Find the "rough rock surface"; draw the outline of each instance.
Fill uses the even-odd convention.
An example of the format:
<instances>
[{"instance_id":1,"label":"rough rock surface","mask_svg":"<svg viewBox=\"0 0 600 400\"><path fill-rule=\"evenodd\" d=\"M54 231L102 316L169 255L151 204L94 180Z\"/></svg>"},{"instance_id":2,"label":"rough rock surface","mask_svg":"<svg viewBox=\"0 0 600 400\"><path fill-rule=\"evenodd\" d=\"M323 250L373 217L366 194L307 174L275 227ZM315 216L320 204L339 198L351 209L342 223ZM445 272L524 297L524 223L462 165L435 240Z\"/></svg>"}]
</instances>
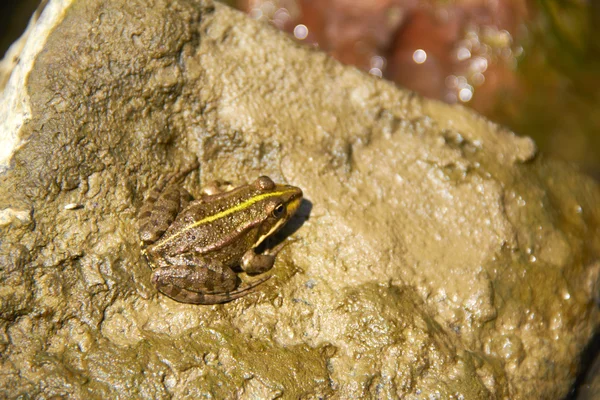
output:
<instances>
[{"instance_id":1,"label":"rough rock surface","mask_svg":"<svg viewBox=\"0 0 600 400\"><path fill-rule=\"evenodd\" d=\"M575 379L580 355L598 323L597 295L600 266L600 190L594 182L561 164L542 158L528 138L519 138L465 109L426 100L340 64L222 5L188 0L126 1L51 1L31 33L0 99L2 145L11 145L3 155L0 182L0 397L139 398L324 398L554 399L564 396ZM197 155L202 168L187 179L187 188L197 192L201 183L219 178L241 182L265 174L302 187L307 201L283 236L290 236L273 270L275 276L256 293L226 305L200 306L180 304L158 294L150 282L150 272L140 253L135 220L142 200L156 180L187 164Z\"/></svg>"}]
</instances>

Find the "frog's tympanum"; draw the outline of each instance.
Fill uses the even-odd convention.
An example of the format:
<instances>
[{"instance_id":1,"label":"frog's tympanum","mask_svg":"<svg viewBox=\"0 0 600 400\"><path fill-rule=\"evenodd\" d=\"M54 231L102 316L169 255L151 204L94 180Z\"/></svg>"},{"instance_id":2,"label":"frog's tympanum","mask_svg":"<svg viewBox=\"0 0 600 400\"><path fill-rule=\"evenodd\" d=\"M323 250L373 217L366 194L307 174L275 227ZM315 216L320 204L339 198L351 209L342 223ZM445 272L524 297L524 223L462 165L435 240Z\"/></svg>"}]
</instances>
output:
<instances>
[{"instance_id":1,"label":"frog's tympanum","mask_svg":"<svg viewBox=\"0 0 600 400\"><path fill-rule=\"evenodd\" d=\"M178 184L190 170L188 169L156 186L140 211L140 233L143 251L153 271L152 281L158 290L176 301L198 304L213 304L226 302L245 296L270 276L244 287L238 287L239 278L232 268L239 266L248 274L258 274L271 270L275 259L274 254L255 254L255 248L285 224L297 210L302 200L302 191L297 187L275 183L268 177L262 176L252 183L225 191L214 185L211 192L205 191L199 199L195 199Z\"/></svg>"}]
</instances>

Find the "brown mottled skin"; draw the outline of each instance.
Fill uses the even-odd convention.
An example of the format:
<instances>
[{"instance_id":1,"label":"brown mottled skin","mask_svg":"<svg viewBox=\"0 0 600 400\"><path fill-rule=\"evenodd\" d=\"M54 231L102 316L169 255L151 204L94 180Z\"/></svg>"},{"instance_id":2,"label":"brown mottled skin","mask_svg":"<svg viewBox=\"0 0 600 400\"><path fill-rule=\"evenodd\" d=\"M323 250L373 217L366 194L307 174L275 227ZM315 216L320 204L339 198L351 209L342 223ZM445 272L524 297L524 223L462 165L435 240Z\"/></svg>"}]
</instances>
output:
<instances>
[{"instance_id":1,"label":"brown mottled skin","mask_svg":"<svg viewBox=\"0 0 600 400\"><path fill-rule=\"evenodd\" d=\"M140 210L139 229L143 251L153 271L152 281L158 290L175 300L186 303L203 304L223 303L244 296L270 277L264 278L246 287L238 288L238 277L231 268L239 265L247 273L256 274L265 272L272 268L276 256L269 254L256 254L254 250L264 239L275 232L288 221L298 208L302 198L302 191L294 186L275 184L270 178L263 176L251 184L241 186L230 191L220 192L211 185L211 194L204 194L196 200L178 184L191 170L198 168L196 164L157 185Z\"/></svg>"}]
</instances>

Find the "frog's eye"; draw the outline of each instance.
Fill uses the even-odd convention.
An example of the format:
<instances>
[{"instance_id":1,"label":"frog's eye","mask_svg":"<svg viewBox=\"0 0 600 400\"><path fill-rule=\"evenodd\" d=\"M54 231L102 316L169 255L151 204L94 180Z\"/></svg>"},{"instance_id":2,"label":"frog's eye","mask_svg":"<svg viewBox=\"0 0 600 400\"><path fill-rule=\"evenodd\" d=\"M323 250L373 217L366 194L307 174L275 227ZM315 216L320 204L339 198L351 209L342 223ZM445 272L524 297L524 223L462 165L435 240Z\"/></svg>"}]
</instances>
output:
<instances>
[{"instance_id":1,"label":"frog's eye","mask_svg":"<svg viewBox=\"0 0 600 400\"><path fill-rule=\"evenodd\" d=\"M285 210L285 206L284 205L280 203L273 209L272 214L275 218L279 219L280 218L284 215Z\"/></svg>"}]
</instances>

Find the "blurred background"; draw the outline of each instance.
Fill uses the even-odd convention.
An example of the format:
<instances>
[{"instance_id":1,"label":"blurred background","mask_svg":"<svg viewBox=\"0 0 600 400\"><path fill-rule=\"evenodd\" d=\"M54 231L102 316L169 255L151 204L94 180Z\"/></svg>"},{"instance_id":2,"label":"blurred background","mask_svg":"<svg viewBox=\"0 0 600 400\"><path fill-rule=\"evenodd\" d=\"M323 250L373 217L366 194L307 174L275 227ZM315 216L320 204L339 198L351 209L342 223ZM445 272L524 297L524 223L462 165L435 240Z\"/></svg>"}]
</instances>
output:
<instances>
[{"instance_id":1,"label":"blurred background","mask_svg":"<svg viewBox=\"0 0 600 400\"><path fill-rule=\"evenodd\" d=\"M451 103L461 103L520 134L532 137L544 153L578 164L586 172L600 181L600 0L527 1L523 0L268 0L233 0L228 3L246 12L253 18L267 22L291 34L298 40L319 48L346 64L350 64L428 97Z\"/></svg>"},{"instance_id":2,"label":"blurred background","mask_svg":"<svg viewBox=\"0 0 600 400\"><path fill-rule=\"evenodd\" d=\"M428 97L451 103L461 103L520 134L532 137L544 153L576 164L585 172L600 180L600 0L320 0L229 0L224 2L249 14L251 18L267 23L287 32L297 40L325 51L343 63L353 65L375 76L387 79ZM2 0L0 7L0 55L22 33L30 16L38 6L39 0Z\"/></svg>"}]
</instances>

